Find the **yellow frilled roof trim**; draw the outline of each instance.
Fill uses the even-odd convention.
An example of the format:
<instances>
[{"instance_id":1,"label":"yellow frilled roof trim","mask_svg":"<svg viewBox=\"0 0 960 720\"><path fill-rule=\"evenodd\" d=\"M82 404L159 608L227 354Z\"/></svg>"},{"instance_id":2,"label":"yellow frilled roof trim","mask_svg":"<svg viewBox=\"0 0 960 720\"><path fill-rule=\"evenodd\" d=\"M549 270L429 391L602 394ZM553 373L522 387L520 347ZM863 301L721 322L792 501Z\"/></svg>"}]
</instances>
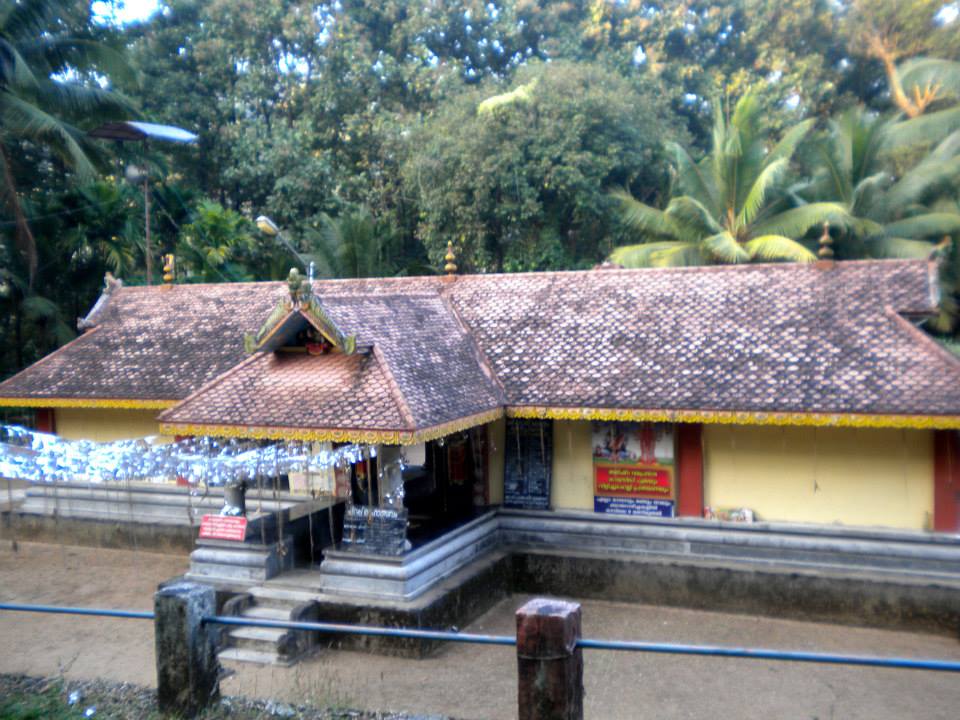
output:
<instances>
[{"instance_id":1,"label":"yellow frilled roof trim","mask_svg":"<svg viewBox=\"0 0 960 720\"><path fill-rule=\"evenodd\" d=\"M32 397L28 398L0 397L0 407L47 408L97 408L120 409L155 409L160 410L170 408L177 404L180 400L164 400L113 398L48 398Z\"/></svg>"},{"instance_id":2,"label":"yellow frilled roof trim","mask_svg":"<svg viewBox=\"0 0 960 720\"><path fill-rule=\"evenodd\" d=\"M925 429L960 429L960 416L821 413L795 413L687 410L649 410L602 408L578 408L527 406L506 408L507 417L539 419L661 422L752 425L838 427L905 428Z\"/></svg>"},{"instance_id":3,"label":"yellow frilled roof trim","mask_svg":"<svg viewBox=\"0 0 960 720\"><path fill-rule=\"evenodd\" d=\"M276 439L314 441L347 442L367 444L410 445L436 439L499 419L505 414L502 408L491 410L420 430L380 430L301 428L273 426L244 426L236 425L160 423L160 432L165 435L231 437L254 439Z\"/></svg>"}]
</instances>

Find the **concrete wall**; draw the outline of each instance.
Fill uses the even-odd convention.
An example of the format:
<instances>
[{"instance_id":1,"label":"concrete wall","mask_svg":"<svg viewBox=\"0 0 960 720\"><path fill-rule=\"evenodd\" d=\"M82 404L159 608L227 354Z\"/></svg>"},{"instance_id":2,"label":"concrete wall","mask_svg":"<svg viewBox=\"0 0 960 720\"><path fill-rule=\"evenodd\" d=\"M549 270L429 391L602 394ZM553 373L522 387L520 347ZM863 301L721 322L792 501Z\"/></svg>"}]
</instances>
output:
<instances>
[{"instance_id":1,"label":"concrete wall","mask_svg":"<svg viewBox=\"0 0 960 720\"><path fill-rule=\"evenodd\" d=\"M501 417L488 425L488 467L489 489L489 504L498 505L503 503L504 491L504 472L505 450L506 419Z\"/></svg>"},{"instance_id":2,"label":"concrete wall","mask_svg":"<svg viewBox=\"0 0 960 720\"><path fill-rule=\"evenodd\" d=\"M55 412L56 432L63 438L77 440L82 439L102 442L123 439L127 439L159 434L159 424L156 419L161 410L135 410L92 408L57 408Z\"/></svg>"},{"instance_id":3,"label":"concrete wall","mask_svg":"<svg viewBox=\"0 0 960 720\"><path fill-rule=\"evenodd\" d=\"M708 425L704 427L705 504L712 507L749 507L763 520L876 525L899 528L929 529L933 510L933 453L931 432L917 430L738 426Z\"/></svg>"},{"instance_id":4,"label":"concrete wall","mask_svg":"<svg viewBox=\"0 0 960 720\"><path fill-rule=\"evenodd\" d=\"M592 423L588 421L577 421L555 420L553 424L553 442L554 452L552 472L551 509L571 509L592 511L594 507L592 443Z\"/></svg>"}]
</instances>

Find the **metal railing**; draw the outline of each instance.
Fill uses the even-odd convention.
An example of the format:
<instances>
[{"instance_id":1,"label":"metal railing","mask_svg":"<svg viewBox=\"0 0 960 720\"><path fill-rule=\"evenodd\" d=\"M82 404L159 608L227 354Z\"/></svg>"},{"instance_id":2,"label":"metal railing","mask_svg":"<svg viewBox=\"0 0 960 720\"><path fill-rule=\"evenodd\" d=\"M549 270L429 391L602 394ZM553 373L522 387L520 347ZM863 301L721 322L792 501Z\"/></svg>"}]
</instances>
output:
<instances>
[{"instance_id":1,"label":"metal railing","mask_svg":"<svg viewBox=\"0 0 960 720\"><path fill-rule=\"evenodd\" d=\"M760 660L876 667L960 673L960 661L933 659L871 656L753 648L580 638L576 645L583 649L705 656ZM203 623L244 627L257 627L338 634L346 634L416 640L508 646L515 646L517 642L514 636L467 633L407 628L394 628L331 623L274 620L231 616L210 616L203 618ZM0 610L119 618L126 619L154 620L154 613L149 611L72 607L7 603L0 603Z\"/></svg>"}]
</instances>

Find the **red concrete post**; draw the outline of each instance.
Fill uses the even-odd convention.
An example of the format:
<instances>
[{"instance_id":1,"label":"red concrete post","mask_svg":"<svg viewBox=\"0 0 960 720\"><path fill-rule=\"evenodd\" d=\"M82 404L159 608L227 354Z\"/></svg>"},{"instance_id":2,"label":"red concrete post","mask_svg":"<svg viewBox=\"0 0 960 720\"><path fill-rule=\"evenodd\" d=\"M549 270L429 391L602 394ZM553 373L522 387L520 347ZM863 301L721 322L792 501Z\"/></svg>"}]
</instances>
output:
<instances>
[{"instance_id":1,"label":"red concrete post","mask_svg":"<svg viewBox=\"0 0 960 720\"><path fill-rule=\"evenodd\" d=\"M677 512L678 516L703 517L704 500L702 433L702 425L681 423L676 425L678 436L677 446L678 452L677 464L678 472L678 502Z\"/></svg>"},{"instance_id":2,"label":"red concrete post","mask_svg":"<svg viewBox=\"0 0 960 720\"><path fill-rule=\"evenodd\" d=\"M935 430L934 435L934 516L933 527L934 531L954 533L960 530L960 456L957 430Z\"/></svg>"},{"instance_id":3,"label":"red concrete post","mask_svg":"<svg viewBox=\"0 0 960 720\"><path fill-rule=\"evenodd\" d=\"M54 408L39 408L35 410L35 425L37 431L45 433L55 433L56 429Z\"/></svg>"},{"instance_id":4,"label":"red concrete post","mask_svg":"<svg viewBox=\"0 0 960 720\"><path fill-rule=\"evenodd\" d=\"M517 610L517 648L519 680L518 685L519 720L583 720L583 670L582 649L577 645L581 635L581 608L579 604L559 600L533 599Z\"/></svg>"}]
</instances>

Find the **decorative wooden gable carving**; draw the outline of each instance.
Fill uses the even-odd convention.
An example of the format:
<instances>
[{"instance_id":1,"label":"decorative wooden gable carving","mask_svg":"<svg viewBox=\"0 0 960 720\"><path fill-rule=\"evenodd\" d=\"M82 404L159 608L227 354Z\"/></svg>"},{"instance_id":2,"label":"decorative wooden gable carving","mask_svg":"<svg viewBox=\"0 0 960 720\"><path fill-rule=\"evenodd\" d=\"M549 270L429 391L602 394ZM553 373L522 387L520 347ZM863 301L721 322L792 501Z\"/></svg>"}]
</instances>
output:
<instances>
[{"instance_id":1,"label":"decorative wooden gable carving","mask_svg":"<svg viewBox=\"0 0 960 720\"><path fill-rule=\"evenodd\" d=\"M319 298L313 293L310 281L295 269L291 269L288 279L289 296L282 298L274 308L267 320L257 333L244 335L244 348L250 354L259 351L273 351L295 339L309 349L316 349L321 352L329 350L350 354L356 353L356 336L343 333L326 311Z\"/></svg>"}]
</instances>

